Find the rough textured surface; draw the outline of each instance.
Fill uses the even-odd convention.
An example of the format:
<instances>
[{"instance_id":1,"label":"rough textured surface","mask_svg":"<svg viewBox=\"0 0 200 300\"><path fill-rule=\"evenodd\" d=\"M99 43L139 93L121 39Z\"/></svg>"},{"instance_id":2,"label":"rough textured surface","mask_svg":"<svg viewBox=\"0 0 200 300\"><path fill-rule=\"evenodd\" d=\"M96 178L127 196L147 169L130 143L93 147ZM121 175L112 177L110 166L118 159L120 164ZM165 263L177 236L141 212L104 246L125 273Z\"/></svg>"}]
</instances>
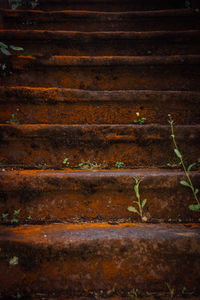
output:
<instances>
[{"instance_id":1,"label":"rough textured surface","mask_svg":"<svg viewBox=\"0 0 200 300\"><path fill-rule=\"evenodd\" d=\"M88 160L100 163L106 162L110 165L116 162L123 162L128 166L134 167L149 166L166 167L168 162L175 159L174 148L170 136L170 131L169 126L159 125L63 125L9 125L0 125L0 137L1 141L0 150L0 155L3 163L10 164L20 164L33 166L39 164L43 161L48 165L61 166L64 158L68 157L73 165L77 165L82 160L87 161ZM188 163L194 162L198 158L199 152L199 143L200 129L199 125L192 125L190 126L177 126L175 132L178 143L183 155L190 153L190 157L188 157Z\"/></svg>"},{"instance_id":2,"label":"rough textured surface","mask_svg":"<svg viewBox=\"0 0 200 300\"><path fill-rule=\"evenodd\" d=\"M2 20L1 29L35 29L62 30L96 31L134 31L167 30L176 30L199 29L200 19L198 11L191 9L164 10L152 11L140 11L114 12L84 11L52 11L16 10L5 10L1 9L0 12L2 16Z\"/></svg>"},{"instance_id":3,"label":"rough textured surface","mask_svg":"<svg viewBox=\"0 0 200 300\"><path fill-rule=\"evenodd\" d=\"M163 300L187 294L188 299L200 295L200 229L198 213L190 211L188 205L195 203L189 189L179 183L187 178L179 167L170 135L168 112L175 120L175 133L178 144L187 166L198 159L200 135L199 126L199 90L200 68L199 15L200 0L166 0L40 0L38 6L31 10L31 1L25 0L20 10L0 9L0 79L1 83L0 94L0 128L0 209L0 242L0 299L19 298L22 294L24 299L70 299L106 299L135 298L139 288L144 298L151 293ZM133 176L138 176L142 181L140 187L141 200L148 199L143 210L145 224L126 208L136 201ZM196 166L190 174L195 187L199 187L200 180L199 170ZM103 171L105 161L111 169L117 161L125 163L126 170L107 169ZM79 170L74 167L82 161L90 161L91 170ZM68 157L71 169L61 169L65 157ZM0 7L8 8L8 0L1 0ZM136 124L142 117L146 118L145 125ZM166 169L167 163L171 163L174 169ZM10 45L24 47L22 51ZM12 55L4 55L7 48ZM21 124L16 125L16 117Z\"/></svg>"},{"instance_id":4,"label":"rough textured surface","mask_svg":"<svg viewBox=\"0 0 200 300\"><path fill-rule=\"evenodd\" d=\"M134 89L155 90L188 90L199 91L200 87L199 85L200 71L199 65L200 61L200 56L196 55L191 55L187 56L150 56L140 57L130 56L126 57L122 56L92 57L80 56L55 56L48 59L41 59L33 57L24 57L14 58L8 62L8 66L7 70L13 72L1 78L3 85L14 86L24 86L25 81L27 86L44 87L60 87L80 89L101 90L130 90Z\"/></svg>"},{"instance_id":5,"label":"rough textured surface","mask_svg":"<svg viewBox=\"0 0 200 300\"><path fill-rule=\"evenodd\" d=\"M17 112L17 117L21 125L22 123L32 124L36 123L49 124L82 124L86 123L93 124L130 124L138 119L136 113L139 112L141 117L146 117L145 124L156 123L167 124L167 116L169 112L172 114L177 124L200 124L200 118L199 111L195 108L199 105L200 96L200 92L170 91L137 91L133 90L121 91L97 91L79 90L55 88L8 87L0 87L0 122L4 123L10 120L12 114Z\"/></svg>"},{"instance_id":6,"label":"rough textured surface","mask_svg":"<svg viewBox=\"0 0 200 300\"><path fill-rule=\"evenodd\" d=\"M0 211L9 213L8 222L12 219L13 210L22 209L18 218L20 222L24 222L28 221L28 217L31 216L30 222L53 221L60 221L64 220L69 222L88 221L96 221L100 220L109 221L124 222L128 220L140 220L137 215L128 211L128 206L133 206L133 200L136 200L134 189L135 180L132 178L137 175L142 181L140 189L141 200L147 198L147 203L144 209L144 214L149 222L152 221L182 222L194 220L198 221L199 213L190 211L187 207L194 202L192 195L189 189L180 185L180 180L185 180L185 176L183 172L160 170L124 170L120 171L114 170L95 170L85 171L64 169L63 171L47 170L40 170L0 172ZM194 186L199 186L200 182L200 172L193 172L191 176Z\"/></svg>"},{"instance_id":7,"label":"rough textured surface","mask_svg":"<svg viewBox=\"0 0 200 300\"><path fill-rule=\"evenodd\" d=\"M144 291L149 289L157 291L162 288L166 290L166 282L180 290L184 286L191 288L195 291L199 291L200 246L200 230L199 225L150 225L127 224L115 226L102 224L90 225L75 225L56 224L43 226L24 226L13 228L1 227L0 240L1 251L0 256L0 264L1 268L0 281L1 293L8 293L18 290L31 292L48 290L49 292L66 290L67 295L80 295L92 290L97 291L111 289L117 281L117 290L128 290L136 287ZM18 264L14 266L8 263L14 256L18 258Z\"/></svg>"},{"instance_id":8,"label":"rough textured surface","mask_svg":"<svg viewBox=\"0 0 200 300\"><path fill-rule=\"evenodd\" d=\"M18 44L25 49L24 52L30 55L35 55L47 57L54 55L85 56L83 55L104 56L118 56L165 55L183 55L188 53L193 54L199 54L200 50L200 30L174 31L161 31L139 32L126 31L112 32L89 32L72 31L28 30L2 30L0 33L0 40L3 40L7 44L13 43Z\"/></svg>"}]
</instances>

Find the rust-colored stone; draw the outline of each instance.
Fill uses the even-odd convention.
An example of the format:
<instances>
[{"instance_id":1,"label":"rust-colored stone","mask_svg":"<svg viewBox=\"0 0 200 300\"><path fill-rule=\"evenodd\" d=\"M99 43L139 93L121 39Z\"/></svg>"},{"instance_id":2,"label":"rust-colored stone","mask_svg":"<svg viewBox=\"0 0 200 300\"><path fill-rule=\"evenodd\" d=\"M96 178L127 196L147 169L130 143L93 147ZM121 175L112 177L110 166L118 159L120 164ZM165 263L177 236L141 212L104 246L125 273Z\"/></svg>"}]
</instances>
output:
<instances>
[{"instance_id":1,"label":"rust-colored stone","mask_svg":"<svg viewBox=\"0 0 200 300\"><path fill-rule=\"evenodd\" d=\"M66 221L70 222L87 221L99 221L97 220L124 222L130 220L140 220L137 215L128 211L128 206L133 206L133 200L136 200L134 189L135 182L132 176L138 176L142 181L140 188L141 199L147 199L147 203L144 209L144 214L147 218L148 222L154 221L183 222L194 220L198 221L199 213L190 211L188 206L195 201L189 188L180 185L180 180L185 180L185 176L183 172L164 170L122 170L124 171L110 170L101 171L97 170L84 171L68 170L63 171L47 170L0 172L0 214L8 212L9 216L8 221L12 219L13 210L21 209L19 218L20 222L26 222L31 215L31 222L52 221ZM194 171L191 176L194 186L198 187L200 183L200 173Z\"/></svg>"},{"instance_id":2,"label":"rust-colored stone","mask_svg":"<svg viewBox=\"0 0 200 300\"><path fill-rule=\"evenodd\" d=\"M143 10L151 10L164 9L171 8L169 9L177 8L181 8L185 7L185 2L182 0L175 0L171 1L167 0L162 0L162 2L158 0L140 0L139 2L136 0L123 0L125 1L117 0L119 1L113 0L109 0L94 1L90 0L86 1L75 0L69 0L63 3L63 0L49 0L51 1L44 0L40 0L38 8L46 10L60 10L60 8L67 10L79 10L102 11L120 11Z\"/></svg>"},{"instance_id":3,"label":"rust-colored stone","mask_svg":"<svg viewBox=\"0 0 200 300\"><path fill-rule=\"evenodd\" d=\"M83 55L104 56L126 56L159 55L182 55L190 53L191 54L200 54L200 30L174 31L160 31L138 32L121 32L80 32L76 31L72 32L68 31L32 30L4 30L0 32L0 40L3 40L6 44L13 43L18 44L25 49L26 52L32 55L44 56L48 57L52 55L85 56Z\"/></svg>"},{"instance_id":4,"label":"rust-colored stone","mask_svg":"<svg viewBox=\"0 0 200 300\"><path fill-rule=\"evenodd\" d=\"M60 87L80 89L101 90L127 90L134 89L139 90L143 89L146 90L150 89L155 90L189 90L198 91L200 88L199 84L200 72L199 63L200 65L200 56L195 55L189 56L171 56L161 57L157 56L135 57L120 57L122 56L106 57L87 57L83 56L79 57L73 56L55 56L48 59L40 59L32 57L23 57L13 58L10 63L13 65L8 68L12 70L12 74L1 78L3 84L7 86L24 86L25 81L27 86L44 87Z\"/></svg>"},{"instance_id":5,"label":"rust-colored stone","mask_svg":"<svg viewBox=\"0 0 200 300\"><path fill-rule=\"evenodd\" d=\"M199 112L196 108L199 102L200 96L200 92L158 91L92 91L54 88L9 87L0 87L0 123L4 123L10 120L12 114L16 113L20 124L26 123L29 124L39 123L46 124L82 124L86 123L93 124L131 124L136 120L142 117L146 118L145 124L156 123L167 124L167 116L170 111L177 124L200 124L200 118ZM138 112L141 113L139 117L135 114Z\"/></svg>"},{"instance_id":6,"label":"rust-colored stone","mask_svg":"<svg viewBox=\"0 0 200 300\"><path fill-rule=\"evenodd\" d=\"M40 124L36 125L0 125L0 137L1 141L0 148L0 156L3 162L7 164L20 164L32 166L39 165L41 161L45 161L47 165L56 166L62 166L63 158L68 157L74 166L81 162L81 160L86 160L95 161L99 163L105 162L112 166L116 161L124 162L126 166L137 167L161 167L165 167L169 161L176 161L176 157L174 153L174 147L171 140L169 126L159 125L45 125ZM186 158L187 164L196 161L199 156L199 141L200 129L199 125L193 125L189 126L176 126L175 131L177 142L182 153Z\"/></svg>"},{"instance_id":7,"label":"rust-colored stone","mask_svg":"<svg viewBox=\"0 0 200 300\"><path fill-rule=\"evenodd\" d=\"M144 225L134 224L115 225L97 224L77 225L53 224L44 226L22 226L14 228L1 227L0 236L0 266L1 270L0 277L0 294L10 294L15 291L28 292L37 292L48 291L49 293L63 291L69 296L83 295L91 291L110 290L115 286L116 291L126 292L136 287L142 291L154 291L167 290L166 282L171 286L176 286L176 290L181 290L185 285L188 291L199 292L200 246L200 225L166 225L162 224L156 225L148 224ZM18 264L13 266L9 262L12 257L18 257Z\"/></svg>"},{"instance_id":8,"label":"rust-colored stone","mask_svg":"<svg viewBox=\"0 0 200 300\"><path fill-rule=\"evenodd\" d=\"M54 30L81 31L85 32L89 31L93 32L104 31L104 32L108 31L112 32L119 31L147 31L156 30L154 31L163 30L180 30L199 29L200 21L199 14L193 10L185 9L172 10L142 11L114 12L84 11L31 11L17 10L17 11L1 9L0 12L2 16L2 29L39 29Z\"/></svg>"}]
</instances>

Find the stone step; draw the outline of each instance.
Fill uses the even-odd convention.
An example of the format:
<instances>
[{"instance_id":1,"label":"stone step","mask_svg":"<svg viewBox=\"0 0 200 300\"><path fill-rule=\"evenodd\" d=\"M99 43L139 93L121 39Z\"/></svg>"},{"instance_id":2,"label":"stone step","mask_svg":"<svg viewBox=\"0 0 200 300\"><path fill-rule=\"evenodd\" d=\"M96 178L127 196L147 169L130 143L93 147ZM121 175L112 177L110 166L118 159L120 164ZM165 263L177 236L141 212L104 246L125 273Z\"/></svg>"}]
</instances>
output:
<instances>
[{"instance_id":1,"label":"stone step","mask_svg":"<svg viewBox=\"0 0 200 300\"><path fill-rule=\"evenodd\" d=\"M20 56L8 58L2 57L2 64L7 67L1 75L1 84L7 86L24 86L25 81L27 86L38 87L60 87L78 89L103 90L142 90L189 90L198 91L200 88L199 82L200 76L200 55L190 55L182 56L176 55L174 56L103 56L54 56L50 58L41 58Z\"/></svg>"},{"instance_id":2,"label":"stone step","mask_svg":"<svg viewBox=\"0 0 200 300\"><path fill-rule=\"evenodd\" d=\"M28 9L43 10L81 10L104 11L119 11L142 10L147 10L170 9L183 8L187 6L184 0L161 0L163 1L155 0L139 0L141 1L133 0L102 0L96 0L98 1L90 0L65 0L67 1L59 0L39 0L37 6L33 6L28 3L23 6L18 5L18 8ZM5 8L12 8L8 0L1 0L0 7ZM196 5L195 0L192 0L191 6L195 7L199 7L199 5Z\"/></svg>"},{"instance_id":3,"label":"stone step","mask_svg":"<svg viewBox=\"0 0 200 300\"><path fill-rule=\"evenodd\" d=\"M106 163L111 166L116 162L122 162L128 167L166 167L167 163L177 161L174 152L170 135L171 133L169 125L158 125L154 124L150 125L78 125L14 125L10 124L6 125L2 124L0 127L0 137L1 141L0 148L0 155L1 159L4 164L19 164L28 165L32 167L41 164L41 160L47 165L61 167L64 158L68 157L73 167L82 161L95 161L99 164ZM196 161L199 156L200 125L180 126L176 126L175 131L177 142L186 160L189 163Z\"/></svg>"},{"instance_id":4,"label":"stone step","mask_svg":"<svg viewBox=\"0 0 200 300\"><path fill-rule=\"evenodd\" d=\"M134 56L157 55L168 55L200 54L200 30L178 31L166 31L132 32L89 32L67 31L21 30L0 30L0 40L9 46L10 44L19 45L24 49L24 55L41 56L47 57L56 55L63 56Z\"/></svg>"},{"instance_id":5,"label":"stone step","mask_svg":"<svg viewBox=\"0 0 200 300\"><path fill-rule=\"evenodd\" d=\"M148 222L194 222L199 220L199 212L194 212L189 209L189 205L196 203L190 189L181 185L180 180L186 180L185 172L174 170L149 169L143 170L100 170L96 169L88 170L73 170L67 169L58 171L57 170L20 170L0 172L0 210L1 214L9 214L5 220L0 217L0 223L9 224L14 217L13 212L19 209L22 209L17 217L19 223L63 222L105 222L120 223L134 221L141 221L141 217L134 213L128 211L128 206L135 206L138 210L138 206L132 202L137 200L134 190L135 181L132 177L137 177L141 179L140 190L141 201L148 199L143 209L143 217ZM190 172L192 183L196 189L200 184L200 170Z\"/></svg>"},{"instance_id":6,"label":"stone step","mask_svg":"<svg viewBox=\"0 0 200 300\"><path fill-rule=\"evenodd\" d=\"M36 123L47 124L130 124L139 119L145 117L145 124L158 123L165 125L167 123L168 113L170 112L177 124L200 124L200 117L199 112L196 108L200 102L200 92L170 91L157 91L141 90L137 91L133 90L121 91L97 91L49 88L12 87L0 87L0 123L7 123L11 118L12 114L16 114L16 117L22 125L23 123L32 124ZM135 115L139 112L139 116Z\"/></svg>"},{"instance_id":7,"label":"stone step","mask_svg":"<svg viewBox=\"0 0 200 300\"><path fill-rule=\"evenodd\" d=\"M83 11L51 11L17 10L1 9L0 11L2 20L0 26L1 29L23 29L21 30L30 29L48 30L83 31L89 32L102 31L145 31L176 30L200 29L200 19L199 12L192 9L163 10L151 11L139 11L117 12L105 12Z\"/></svg>"},{"instance_id":8,"label":"stone step","mask_svg":"<svg viewBox=\"0 0 200 300\"><path fill-rule=\"evenodd\" d=\"M68 297L87 296L92 292L101 295L101 289L106 296L112 288L118 295L127 295L133 288L145 292L169 291L168 287L175 287L176 291L181 292L184 286L190 291L196 294L200 292L199 281L200 257L200 224L175 225L157 224L133 224L127 223L122 225L94 224L69 225L65 224L38 225L13 227L1 227L0 234L0 266L1 270L0 283L0 295L7 295L18 292L23 293L42 292L48 291L49 294L64 292Z\"/></svg>"}]
</instances>

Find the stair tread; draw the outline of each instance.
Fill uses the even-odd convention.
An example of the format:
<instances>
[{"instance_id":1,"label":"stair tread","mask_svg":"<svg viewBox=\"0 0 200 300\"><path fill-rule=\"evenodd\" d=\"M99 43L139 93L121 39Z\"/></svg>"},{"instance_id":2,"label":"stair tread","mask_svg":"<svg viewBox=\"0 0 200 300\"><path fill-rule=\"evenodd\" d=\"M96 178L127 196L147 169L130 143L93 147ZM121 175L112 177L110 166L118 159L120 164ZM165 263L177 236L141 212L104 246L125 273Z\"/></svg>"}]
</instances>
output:
<instances>
[{"instance_id":1,"label":"stair tread","mask_svg":"<svg viewBox=\"0 0 200 300\"><path fill-rule=\"evenodd\" d=\"M68 296L81 296L87 295L91 292L103 290L104 294L114 286L116 293L125 294L135 286L143 292L166 290L166 281L172 285L176 284L176 290L180 290L187 285L187 291L199 292L199 282L198 273L200 265L199 255L200 251L200 224L175 225L161 224L128 224L115 225L102 224L81 224L77 225L67 224L33 225L10 227L0 226L0 244L1 248L0 263L2 273L1 280L1 292L9 294L16 290L30 294L34 292L46 292L52 296L53 292L64 292Z\"/></svg>"},{"instance_id":2,"label":"stair tread","mask_svg":"<svg viewBox=\"0 0 200 300\"><path fill-rule=\"evenodd\" d=\"M107 39L113 38L128 39L142 39L165 38L170 38L175 37L179 39L187 37L193 38L191 37L198 38L200 35L200 30L188 30L166 31L168 30L156 31L141 32L133 31L104 31L100 32L100 31L95 32L73 31L63 31L55 30L57 31L49 30L24 30L6 29L4 30L0 30L0 38L4 40L14 39L18 40L23 39L32 40L37 39L35 40L51 39L60 40L68 38L79 39L89 38L94 39L92 38Z\"/></svg>"},{"instance_id":3,"label":"stair tread","mask_svg":"<svg viewBox=\"0 0 200 300\"><path fill-rule=\"evenodd\" d=\"M53 66L94 66L103 65L107 66L116 65L159 65L166 65L168 64L179 65L195 64L200 63L200 55L182 55L160 56L103 56L105 57L99 56L53 56L47 59L30 56L25 56L21 55L21 56L11 58L13 62L13 67L17 69L28 65L32 66L36 65ZM19 64L16 63L19 61Z\"/></svg>"},{"instance_id":4,"label":"stair tread","mask_svg":"<svg viewBox=\"0 0 200 300\"><path fill-rule=\"evenodd\" d=\"M59 248L61 245L70 247L73 245L77 246L86 242L92 242L111 240L121 240L125 239L134 240L142 239L149 240L176 240L183 239L183 237L200 240L200 224L195 223L195 224L144 224L128 223L116 225L112 225L103 223L87 224L66 224L58 223L60 224L38 225L22 225L15 227L0 226L1 227L0 236L0 243L7 240L11 242L41 244L44 248L51 244L55 246L57 244Z\"/></svg>"},{"instance_id":5,"label":"stair tread","mask_svg":"<svg viewBox=\"0 0 200 300\"><path fill-rule=\"evenodd\" d=\"M198 222L198 212L189 211L188 205L194 204L191 193L187 187L181 187L180 181L185 180L185 176L184 172L180 170L147 168L145 169L125 169L121 170L115 169L95 169L89 170L67 169L57 170L53 169L33 170L9 170L9 166L8 169L0 172L1 188L1 196L3 203L1 206L2 212L10 213L7 222L12 218L13 211L20 208L21 212L19 218L19 223L27 223L27 219L31 214L31 219L28 223L65 221L76 223L81 221L86 222L92 222L107 221L121 223L139 220L138 215L129 212L127 208L131 205L136 197L134 191L134 177L138 177L141 181L140 194L142 199L148 199L142 214L148 222ZM194 186L198 186L200 179L200 170L189 172Z\"/></svg>"},{"instance_id":6,"label":"stair tread","mask_svg":"<svg viewBox=\"0 0 200 300\"><path fill-rule=\"evenodd\" d=\"M180 101L195 102L200 101L200 92L196 91L170 91L140 90L114 90L110 91L106 90L104 91L86 90L66 88L52 87L48 88L42 87L16 86L0 86L0 102L8 101L6 97L10 97L9 101L14 102L18 96L19 97L25 96L24 98L20 98L20 101L32 101L40 100L45 102L51 100L55 102L58 101L85 101L113 101L131 101L134 99L138 99L141 101L151 101L151 97L160 97L159 101L163 102L172 100L173 98L176 102L180 99ZM181 96L181 98L177 98Z\"/></svg>"},{"instance_id":7,"label":"stair tread","mask_svg":"<svg viewBox=\"0 0 200 300\"><path fill-rule=\"evenodd\" d=\"M100 16L125 16L123 17L132 16L163 16L177 16L181 15L185 16L192 15L198 15L196 16L200 15L192 9L185 8L179 9L172 9L145 11L135 11L107 12L101 11L73 10L62 10L58 11L58 10L54 11L54 10L50 11L36 10L28 10L15 9L17 10L10 9L6 9L0 8L0 12L4 14L16 16L19 14L40 15L58 15L60 14L65 15L69 15L82 16L89 15L97 17Z\"/></svg>"}]
</instances>

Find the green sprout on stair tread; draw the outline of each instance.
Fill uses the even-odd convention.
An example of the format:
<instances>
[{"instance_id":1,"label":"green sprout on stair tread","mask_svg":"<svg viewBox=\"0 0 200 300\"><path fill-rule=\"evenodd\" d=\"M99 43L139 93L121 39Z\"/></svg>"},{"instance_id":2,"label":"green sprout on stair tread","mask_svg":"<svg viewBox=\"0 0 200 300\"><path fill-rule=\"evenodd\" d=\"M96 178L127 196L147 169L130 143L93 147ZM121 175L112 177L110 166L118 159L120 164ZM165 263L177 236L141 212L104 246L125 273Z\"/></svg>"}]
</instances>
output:
<instances>
[{"instance_id":1,"label":"green sprout on stair tread","mask_svg":"<svg viewBox=\"0 0 200 300\"><path fill-rule=\"evenodd\" d=\"M20 124L20 123L17 117L17 113L13 114L12 113L10 120L5 122L8 124Z\"/></svg>"},{"instance_id":2,"label":"green sprout on stair tread","mask_svg":"<svg viewBox=\"0 0 200 300\"><path fill-rule=\"evenodd\" d=\"M18 215L20 214L21 210L22 209L17 209L19 210L14 210L13 213L12 219L10 221L12 224L17 223L19 222ZM8 220L9 214L7 213L2 213L2 218L3 222L7 222Z\"/></svg>"},{"instance_id":3,"label":"green sprout on stair tread","mask_svg":"<svg viewBox=\"0 0 200 300\"><path fill-rule=\"evenodd\" d=\"M116 162L115 164L115 168L119 169L124 168L124 163L122 162Z\"/></svg>"},{"instance_id":4,"label":"green sprout on stair tread","mask_svg":"<svg viewBox=\"0 0 200 300\"><path fill-rule=\"evenodd\" d=\"M17 47L12 45L9 45L9 46L2 42L0 42L0 49L3 54L7 56L10 56L11 55L11 51L10 53L9 48L12 50L17 51L21 51L25 50L21 47Z\"/></svg>"},{"instance_id":5,"label":"green sprout on stair tread","mask_svg":"<svg viewBox=\"0 0 200 300\"><path fill-rule=\"evenodd\" d=\"M189 209L193 211L199 211L200 213L200 202L197 196L198 192L199 194L199 189L198 189L194 187L190 177L189 173L193 167L197 167L200 162L200 159L195 163L190 164L187 168L184 162L183 157L181 153L178 148L175 137L174 130L174 121L171 116L172 115L168 114L169 119L168 121L170 125L171 131L171 136L173 141L174 147L174 151L179 160L181 164L187 179L187 181L183 180L180 181L180 184L189 188L190 188L193 194L196 204L193 204L189 205Z\"/></svg>"},{"instance_id":6,"label":"green sprout on stair tread","mask_svg":"<svg viewBox=\"0 0 200 300\"><path fill-rule=\"evenodd\" d=\"M141 117L140 119L134 119L134 123L137 124L141 125L145 123L146 119L145 117ZM136 116L139 117L140 115L140 113L138 112L136 112Z\"/></svg>"},{"instance_id":7,"label":"green sprout on stair tread","mask_svg":"<svg viewBox=\"0 0 200 300\"><path fill-rule=\"evenodd\" d=\"M64 157L63 164L64 165L67 167L69 167L70 163L69 164L69 160L67 157L65 159Z\"/></svg>"},{"instance_id":8,"label":"green sprout on stair tread","mask_svg":"<svg viewBox=\"0 0 200 300\"><path fill-rule=\"evenodd\" d=\"M86 161L82 160L81 163L79 163L77 167L81 169L105 169L107 166L107 164L105 163L98 164L98 163L94 161L92 163L90 160Z\"/></svg>"},{"instance_id":9,"label":"green sprout on stair tread","mask_svg":"<svg viewBox=\"0 0 200 300\"><path fill-rule=\"evenodd\" d=\"M131 212L135 213L139 215L142 221L146 222L148 217L144 216L143 211L144 206L146 205L147 199L144 199L142 202L141 200L139 188L139 186L141 182L141 180L137 177L133 177L135 181L134 189L137 199L137 201L133 201L133 203L135 203L138 207L138 209L137 210L134 206L130 206L129 205L128 210Z\"/></svg>"}]
</instances>

